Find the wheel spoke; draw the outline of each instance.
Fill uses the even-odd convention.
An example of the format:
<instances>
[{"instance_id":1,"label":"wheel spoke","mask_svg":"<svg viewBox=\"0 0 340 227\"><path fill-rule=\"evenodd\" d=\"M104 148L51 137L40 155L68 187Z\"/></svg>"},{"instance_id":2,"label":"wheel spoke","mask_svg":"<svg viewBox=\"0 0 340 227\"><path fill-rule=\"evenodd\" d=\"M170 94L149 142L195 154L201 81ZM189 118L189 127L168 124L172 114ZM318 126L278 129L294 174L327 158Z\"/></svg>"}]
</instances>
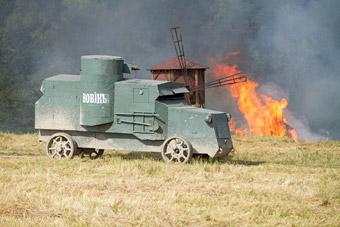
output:
<instances>
[{"instance_id":1,"label":"wheel spoke","mask_svg":"<svg viewBox=\"0 0 340 227\"><path fill-rule=\"evenodd\" d=\"M173 150L177 148L176 142L174 145L174 142L176 141L173 140L169 142L168 147L169 147Z\"/></svg>"},{"instance_id":2,"label":"wheel spoke","mask_svg":"<svg viewBox=\"0 0 340 227\"><path fill-rule=\"evenodd\" d=\"M172 142L174 141L170 141L170 142L166 148L165 154L171 154L173 151L174 150Z\"/></svg>"},{"instance_id":3,"label":"wheel spoke","mask_svg":"<svg viewBox=\"0 0 340 227\"><path fill-rule=\"evenodd\" d=\"M188 148L181 147L181 149L179 150L184 151L188 151Z\"/></svg>"},{"instance_id":4,"label":"wheel spoke","mask_svg":"<svg viewBox=\"0 0 340 227\"><path fill-rule=\"evenodd\" d=\"M59 159L63 158L62 157L60 153L58 152L55 153L57 154Z\"/></svg>"},{"instance_id":5,"label":"wheel spoke","mask_svg":"<svg viewBox=\"0 0 340 227\"><path fill-rule=\"evenodd\" d=\"M185 161L187 159L187 155L186 157L183 153L182 155L181 153L180 158L183 158Z\"/></svg>"},{"instance_id":6,"label":"wheel spoke","mask_svg":"<svg viewBox=\"0 0 340 227\"><path fill-rule=\"evenodd\" d=\"M55 151L51 156L53 159L57 154L58 152Z\"/></svg>"},{"instance_id":7,"label":"wheel spoke","mask_svg":"<svg viewBox=\"0 0 340 227\"><path fill-rule=\"evenodd\" d=\"M179 149L180 149L180 148L182 145L183 141L179 140L180 139L176 139L176 143L174 144L176 144L176 148Z\"/></svg>"},{"instance_id":8,"label":"wheel spoke","mask_svg":"<svg viewBox=\"0 0 340 227\"><path fill-rule=\"evenodd\" d=\"M183 163L186 159L185 157L181 156L179 158L179 162ZM181 160L182 159L184 160Z\"/></svg>"}]
</instances>

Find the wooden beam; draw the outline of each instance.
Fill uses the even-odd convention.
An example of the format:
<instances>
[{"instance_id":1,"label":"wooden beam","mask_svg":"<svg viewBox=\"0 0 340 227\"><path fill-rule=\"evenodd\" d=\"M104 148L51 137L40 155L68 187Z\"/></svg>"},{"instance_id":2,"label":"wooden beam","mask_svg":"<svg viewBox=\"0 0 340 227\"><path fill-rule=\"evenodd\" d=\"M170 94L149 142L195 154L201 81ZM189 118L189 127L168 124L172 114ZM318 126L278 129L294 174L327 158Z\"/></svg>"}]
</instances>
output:
<instances>
[{"instance_id":1,"label":"wooden beam","mask_svg":"<svg viewBox=\"0 0 340 227\"><path fill-rule=\"evenodd\" d=\"M201 91L198 89L199 85L198 70L195 70L195 76L194 74L195 80L195 91L196 89L195 94L195 105L196 107L200 107L199 92Z\"/></svg>"}]
</instances>

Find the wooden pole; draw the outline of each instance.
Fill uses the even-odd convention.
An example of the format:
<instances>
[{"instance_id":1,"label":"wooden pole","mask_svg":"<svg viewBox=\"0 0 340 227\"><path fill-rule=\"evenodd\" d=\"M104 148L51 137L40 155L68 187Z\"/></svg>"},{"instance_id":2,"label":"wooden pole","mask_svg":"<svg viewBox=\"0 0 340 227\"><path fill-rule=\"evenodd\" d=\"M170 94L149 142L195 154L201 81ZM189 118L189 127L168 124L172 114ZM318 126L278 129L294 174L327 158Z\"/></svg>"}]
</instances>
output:
<instances>
[{"instance_id":1,"label":"wooden pole","mask_svg":"<svg viewBox=\"0 0 340 227\"><path fill-rule=\"evenodd\" d=\"M199 81L198 74L198 70L195 70L195 91L196 89L195 94L195 105L196 107L200 107L199 96L200 89L199 91L198 87L199 89Z\"/></svg>"},{"instance_id":2,"label":"wooden pole","mask_svg":"<svg viewBox=\"0 0 340 227\"><path fill-rule=\"evenodd\" d=\"M171 71L169 70L167 74L167 79L168 81L172 81L171 78Z\"/></svg>"}]
</instances>

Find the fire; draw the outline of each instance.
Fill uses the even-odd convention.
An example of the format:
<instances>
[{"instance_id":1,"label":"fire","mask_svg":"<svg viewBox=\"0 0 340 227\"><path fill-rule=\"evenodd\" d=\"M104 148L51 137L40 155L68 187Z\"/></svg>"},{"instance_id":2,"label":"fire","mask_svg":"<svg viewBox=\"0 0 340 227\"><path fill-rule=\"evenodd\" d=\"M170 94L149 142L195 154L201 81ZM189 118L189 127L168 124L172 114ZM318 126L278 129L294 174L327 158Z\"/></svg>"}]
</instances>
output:
<instances>
[{"instance_id":1,"label":"fire","mask_svg":"<svg viewBox=\"0 0 340 227\"><path fill-rule=\"evenodd\" d=\"M246 82L234 84L223 88L228 89L232 97L235 98L238 108L247 122L247 128L237 128L234 120L231 121L229 125L232 132L233 132L237 135L242 136L248 134L263 136L278 136L280 137L287 136L295 140L297 139L297 133L293 128L289 126L287 119L284 112L288 105L288 100L284 98L277 100L267 95L260 93L255 90L260 86L257 82L250 80L248 75L248 79ZM213 63L211 68L213 77L214 76L232 75L241 72L239 68L236 64ZM229 59L227 58L234 55L239 52L234 52L223 59ZM212 62L216 62L213 59Z\"/></svg>"}]
</instances>

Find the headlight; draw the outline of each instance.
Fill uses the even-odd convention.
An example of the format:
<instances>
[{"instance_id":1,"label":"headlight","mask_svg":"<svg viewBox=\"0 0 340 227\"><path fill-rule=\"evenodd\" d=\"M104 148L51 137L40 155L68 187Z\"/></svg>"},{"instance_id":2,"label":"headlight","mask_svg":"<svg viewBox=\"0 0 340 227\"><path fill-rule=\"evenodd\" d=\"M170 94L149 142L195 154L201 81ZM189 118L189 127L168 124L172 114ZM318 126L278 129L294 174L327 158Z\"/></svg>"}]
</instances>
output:
<instances>
[{"instance_id":1,"label":"headlight","mask_svg":"<svg viewBox=\"0 0 340 227\"><path fill-rule=\"evenodd\" d=\"M210 114L206 116L205 121L210 124L211 122L212 124L212 114L211 116Z\"/></svg>"},{"instance_id":2,"label":"headlight","mask_svg":"<svg viewBox=\"0 0 340 227\"><path fill-rule=\"evenodd\" d=\"M230 122L232 117L230 113L226 113L228 123L229 122Z\"/></svg>"}]
</instances>

